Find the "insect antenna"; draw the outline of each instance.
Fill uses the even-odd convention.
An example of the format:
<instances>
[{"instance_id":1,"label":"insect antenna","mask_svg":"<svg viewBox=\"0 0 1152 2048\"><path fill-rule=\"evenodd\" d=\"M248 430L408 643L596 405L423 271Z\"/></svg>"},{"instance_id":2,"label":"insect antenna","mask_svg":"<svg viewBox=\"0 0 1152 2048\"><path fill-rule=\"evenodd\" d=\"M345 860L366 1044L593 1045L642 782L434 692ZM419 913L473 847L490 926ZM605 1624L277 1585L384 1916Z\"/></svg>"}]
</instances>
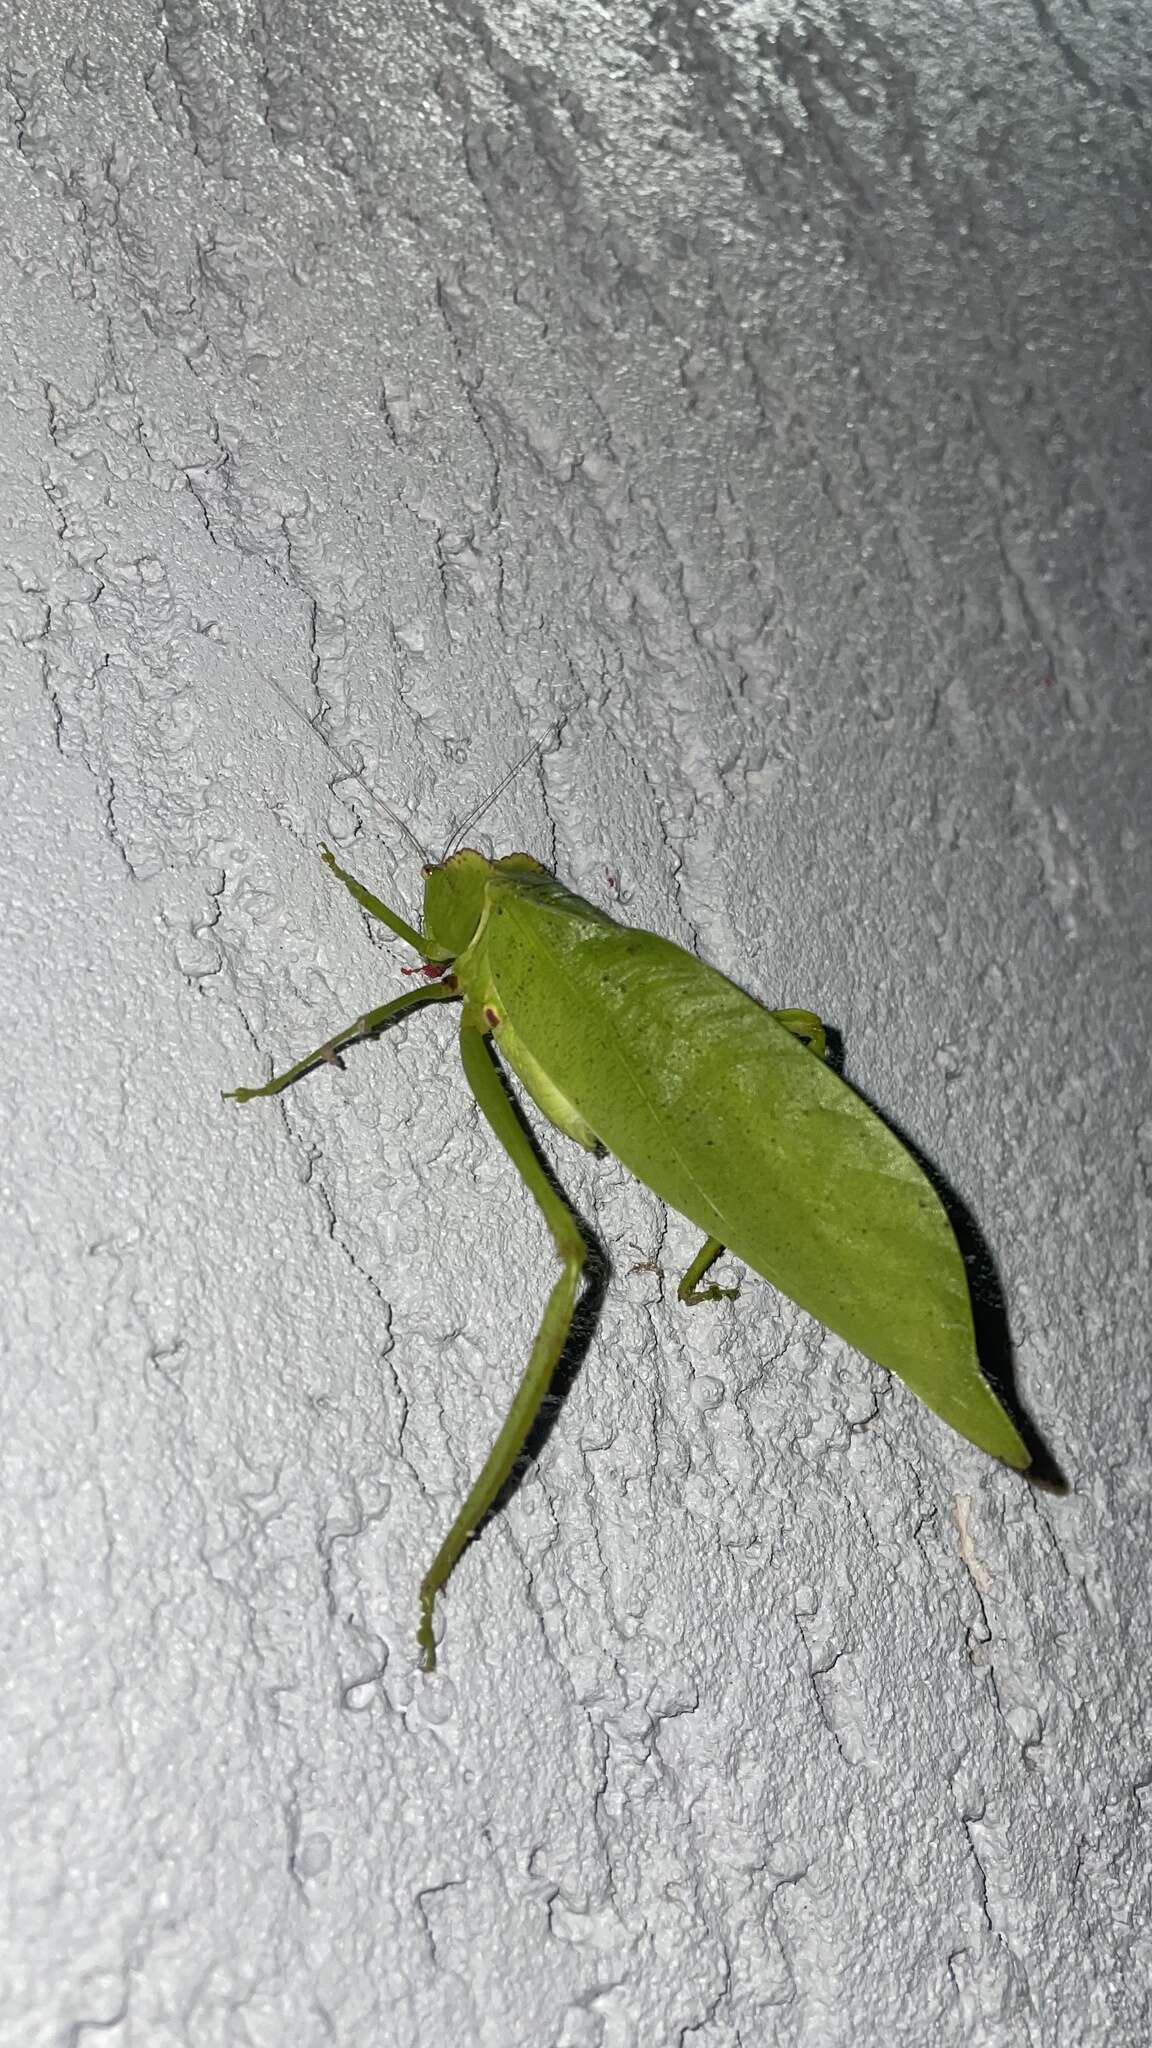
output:
<instances>
[{"instance_id":1,"label":"insect antenna","mask_svg":"<svg viewBox=\"0 0 1152 2048\"><path fill-rule=\"evenodd\" d=\"M431 855L400 814L368 784L363 773L335 744L329 736L278 682L269 677L270 685L280 699L318 741L349 778L358 784L372 805L381 812L412 846L424 866L431 865Z\"/></svg>"},{"instance_id":2,"label":"insect antenna","mask_svg":"<svg viewBox=\"0 0 1152 2048\"><path fill-rule=\"evenodd\" d=\"M532 744L489 794L478 803L453 830L441 856L441 863L449 858L460 846L464 836L495 803L503 792L532 758L541 751L554 728L549 728L549 732Z\"/></svg>"}]
</instances>

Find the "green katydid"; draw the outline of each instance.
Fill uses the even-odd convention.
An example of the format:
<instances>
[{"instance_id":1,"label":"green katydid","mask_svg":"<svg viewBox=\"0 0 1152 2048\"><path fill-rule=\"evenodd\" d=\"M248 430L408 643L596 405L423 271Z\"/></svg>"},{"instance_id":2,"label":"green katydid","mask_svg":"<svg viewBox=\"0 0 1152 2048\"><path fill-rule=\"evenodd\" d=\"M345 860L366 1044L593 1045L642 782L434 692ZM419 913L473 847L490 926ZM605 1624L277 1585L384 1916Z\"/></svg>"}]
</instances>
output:
<instances>
[{"instance_id":1,"label":"green katydid","mask_svg":"<svg viewBox=\"0 0 1152 2048\"><path fill-rule=\"evenodd\" d=\"M707 1239L678 1286L679 1300L691 1305L734 1292L699 1283L725 1247L862 1353L894 1373L962 1436L1018 1470L1029 1467L1030 1451L979 1369L965 1265L944 1208L920 1166L878 1115L825 1063L825 1028L811 1012L767 1010L724 976L665 938L620 924L566 888L527 853L491 860L468 848L425 866L423 930L416 930L323 852L323 860L366 911L417 950L426 981L366 1014L265 1085L230 1092L237 1102L275 1095L313 1068L420 1004L461 1001L461 1060L476 1103L544 1214L561 1264L522 1379L495 1443L421 1584L418 1638L425 1670L434 1669L433 1603L512 1472L547 1391L569 1333L588 1247L575 1214L551 1182L503 1083L493 1046L552 1125L584 1148L606 1148L663 1200L703 1230Z\"/></svg>"}]
</instances>

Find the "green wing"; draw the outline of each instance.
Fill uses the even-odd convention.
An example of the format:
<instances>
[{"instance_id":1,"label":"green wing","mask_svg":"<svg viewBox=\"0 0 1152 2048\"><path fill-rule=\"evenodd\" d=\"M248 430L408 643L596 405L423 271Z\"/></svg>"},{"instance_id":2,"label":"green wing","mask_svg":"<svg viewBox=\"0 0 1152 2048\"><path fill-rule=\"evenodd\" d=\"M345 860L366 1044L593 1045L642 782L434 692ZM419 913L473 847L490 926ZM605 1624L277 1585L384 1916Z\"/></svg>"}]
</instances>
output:
<instances>
[{"instance_id":1,"label":"green wing","mask_svg":"<svg viewBox=\"0 0 1152 2048\"><path fill-rule=\"evenodd\" d=\"M902 1378L927 1405L968 1439L1017 1468L1028 1467L1030 1454L979 1370L966 1272L950 1223L930 1182L892 1131L837 1075L741 989L673 944L640 929L620 927L543 874L501 873L493 872L482 948L498 1006L524 1050L607 1148L660 1197L850 1344Z\"/></svg>"}]
</instances>

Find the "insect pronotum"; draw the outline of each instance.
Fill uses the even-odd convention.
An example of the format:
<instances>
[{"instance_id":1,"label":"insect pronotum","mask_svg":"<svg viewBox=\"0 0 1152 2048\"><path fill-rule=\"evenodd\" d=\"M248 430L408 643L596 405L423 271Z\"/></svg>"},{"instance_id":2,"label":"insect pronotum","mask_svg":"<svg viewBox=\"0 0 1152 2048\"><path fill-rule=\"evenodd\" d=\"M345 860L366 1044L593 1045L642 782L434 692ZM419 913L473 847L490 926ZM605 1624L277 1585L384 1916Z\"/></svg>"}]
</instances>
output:
<instances>
[{"instance_id":1,"label":"insect pronotum","mask_svg":"<svg viewBox=\"0 0 1152 2048\"><path fill-rule=\"evenodd\" d=\"M876 1113L825 1063L825 1027L810 1011L769 1011L718 972L663 937L622 925L571 892L527 853L490 860L467 848L425 866L423 930L416 930L339 865L326 847L321 857L364 909L418 951L426 977L421 984L368 1012L263 1086L230 1091L239 1103L277 1094L315 1067L421 1004L461 1002L461 1062L476 1103L544 1214L561 1263L522 1379L492 1449L421 1583L418 1639L425 1670L435 1668L434 1602L514 1467L549 1386L570 1329L588 1248L577 1217L546 1174L497 1070L496 1051L554 1127L585 1148L605 1147L661 1198L705 1232L705 1242L678 1286L679 1300L692 1305L734 1292L701 1283L723 1248L729 1250L854 1347L894 1373L962 1436L1019 1470L1029 1467L1030 1451L979 1368L965 1265L942 1203L919 1165Z\"/></svg>"}]
</instances>

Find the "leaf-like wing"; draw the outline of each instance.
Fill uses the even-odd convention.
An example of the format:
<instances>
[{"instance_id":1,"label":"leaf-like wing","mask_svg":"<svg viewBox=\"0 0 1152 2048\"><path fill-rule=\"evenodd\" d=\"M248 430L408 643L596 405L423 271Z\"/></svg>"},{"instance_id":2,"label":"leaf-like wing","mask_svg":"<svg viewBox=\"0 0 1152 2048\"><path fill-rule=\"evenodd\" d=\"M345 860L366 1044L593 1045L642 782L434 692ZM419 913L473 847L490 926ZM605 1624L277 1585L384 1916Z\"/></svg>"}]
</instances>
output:
<instances>
[{"instance_id":1,"label":"leaf-like wing","mask_svg":"<svg viewBox=\"0 0 1152 2048\"><path fill-rule=\"evenodd\" d=\"M666 939L616 924L547 877L493 876L483 946L493 988L515 1036L610 1151L653 1191L856 1348L903 1379L926 1404L967 1438L1017 1468L1029 1465L1028 1450L979 1370L965 1267L947 1215L921 1168L878 1116L826 1065L740 988Z\"/></svg>"}]
</instances>

